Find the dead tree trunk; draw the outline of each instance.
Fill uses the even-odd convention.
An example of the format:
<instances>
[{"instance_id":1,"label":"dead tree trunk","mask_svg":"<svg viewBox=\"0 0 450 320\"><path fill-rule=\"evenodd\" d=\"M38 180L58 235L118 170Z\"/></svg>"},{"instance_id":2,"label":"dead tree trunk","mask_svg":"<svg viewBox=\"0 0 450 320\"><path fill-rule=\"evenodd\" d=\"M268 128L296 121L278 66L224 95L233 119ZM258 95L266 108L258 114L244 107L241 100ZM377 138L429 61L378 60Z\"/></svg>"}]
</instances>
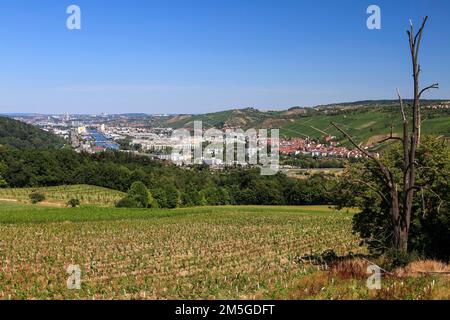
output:
<instances>
[{"instance_id":1,"label":"dead tree trunk","mask_svg":"<svg viewBox=\"0 0 450 320\"><path fill-rule=\"evenodd\" d=\"M355 147L377 164L383 175L385 185L389 191L388 198L388 204L393 226L393 247L398 250L406 253L408 249L408 240L414 196L416 179L416 157L417 149L420 143L421 129L421 121L420 98L425 91L438 88L438 84L431 85L421 90L419 81L421 69L419 62L419 54L423 31L427 21L428 17L425 17L419 30L415 35L412 23L410 23L410 30L407 31L409 40L410 51L412 62L414 86L414 95L412 107L412 128L410 132L408 118L405 112L402 97L397 89L403 123L403 133L402 137L394 137L392 130L389 137L382 140L379 143L385 142L389 140L401 140L403 149L403 177L402 181L397 181L387 165L386 165L376 157L366 150L358 145L348 134L334 123L331 124L339 131L346 136ZM402 184L403 188L399 188Z\"/></svg>"},{"instance_id":2,"label":"dead tree trunk","mask_svg":"<svg viewBox=\"0 0 450 320\"><path fill-rule=\"evenodd\" d=\"M421 69L419 62L419 54L423 31L427 21L428 17L425 17L419 30L415 36L412 23L410 21L410 30L408 31L409 43L412 61L414 86L414 96L412 110L412 132L410 133L406 130L406 138L403 142L404 156L404 168L403 172L404 180L403 223L400 235L402 239L401 243L407 242L397 249L406 251L413 204L414 193L416 188L416 152L420 144L421 132L421 119L420 98L425 91L438 88L438 84L434 84L421 90L419 81Z\"/></svg>"}]
</instances>

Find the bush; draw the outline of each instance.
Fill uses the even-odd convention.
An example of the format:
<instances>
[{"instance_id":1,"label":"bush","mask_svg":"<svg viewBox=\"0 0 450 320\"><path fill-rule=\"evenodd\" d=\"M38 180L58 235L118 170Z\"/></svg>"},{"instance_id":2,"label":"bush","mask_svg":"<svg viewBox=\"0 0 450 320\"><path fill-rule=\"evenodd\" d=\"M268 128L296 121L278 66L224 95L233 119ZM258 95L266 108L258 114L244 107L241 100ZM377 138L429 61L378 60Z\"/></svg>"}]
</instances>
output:
<instances>
[{"instance_id":1,"label":"bush","mask_svg":"<svg viewBox=\"0 0 450 320\"><path fill-rule=\"evenodd\" d=\"M417 253L413 251L414 252L406 253L398 250L392 249L391 249L386 252L384 256L386 260L383 264L384 267L389 270L392 270L396 268L403 267L407 266L410 263L414 261L419 259L419 257Z\"/></svg>"},{"instance_id":2,"label":"bush","mask_svg":"<svg viewBox=\"0 0 450 320\"><path fill-rule=\"evenodd\" d=\"M5 173L7 168L6 165L2 162L0 162L0 188L6 188L8 186L6 181L3 177L4 171Z\"/></svg>"},{"instance_id":3,"label":"bush","mask_svg":"<svg viewBox=\"0 0 450 320\"><path fill-rule=\"evenodd\" d=\"M81 204L79 199L70 199L67 204L67 206L74 208L80 206L80 204Z\"/></svg>"},{"instance_id":4,"label":"bush","mask_svg":"<svg viewBox=\"0 0 450 320\"><path fill-rule=\"evenodd\" d=\"M46 199L44 194L38 192L34 192L30 194L30 199L32 204L36 204L41 202L45 200Z\"/></svg>"},{"instance_id":5,"label":"bush","mask_svg":"<svg viewBox=\"0 0 450 320\"><path fill-rule=\"evenodd\" d=\"M160 208L170 208L170 209L178 207L180 195L178 190L173 186L169 185L168 185L161 188L156 188L151 190L151 193L153 197L157 203Z\"/></svg>"},{"instance_id":6,"label":"bush","mask_svg":"<svg viewBox=\"0 0 450 320\"><path fill-rule=\"evenodd\" d=\"M167 195L164 189L160 188L156 188L151 191L152 195L157 202L160 208L168 208L168 200Z\"/></svg>"},{"instance_id":7,"label":"bush","mask_svg":"<svg viewBox=\"0 0 450 320\"><path fill-rule=\"evenodd\" d=\"M137 201L126 196L127 197L125 197L117 202L116 207L119 208L142 208L142 207Z\"/></svg>"},{"instance_id":8,"label":"bush","mask_svg":"<svg viewBox=\"0 0 450 320\"><path fill-rule=\"evenodd\" d=\"M175 187L171 185L168 185L164 188L167 199L167 208L175 208L179 205L180 199L180 193Z\"/></svg>"},{"instance_id":9,"label":"bush","mask_svg":"<svg viewBox=\"0 0 450 320\"><path fill-rule=\"evenodd\" d=\"M150 192L147 188L141 181L138 181L133 183L128 192L126 196L116 204L116 207L140 208L158 208L158 203L152 196Z\"/></svg>"}]
</instances>

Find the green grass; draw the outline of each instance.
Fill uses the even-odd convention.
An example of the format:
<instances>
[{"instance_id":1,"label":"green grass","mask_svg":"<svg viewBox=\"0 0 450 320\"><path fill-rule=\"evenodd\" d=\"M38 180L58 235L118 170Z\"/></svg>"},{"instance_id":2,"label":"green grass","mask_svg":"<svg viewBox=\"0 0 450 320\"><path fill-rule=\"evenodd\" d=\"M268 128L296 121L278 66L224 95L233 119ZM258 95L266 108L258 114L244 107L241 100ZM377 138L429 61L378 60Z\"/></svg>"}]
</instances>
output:
<instances>
[{"instance_id":1,"label":"green grass","mask_svg":"<svg viewBox=\"0 0 450 320\"><path fill-rule=\"evenodd\" d=\"M180 208L171 210L163 209L135 209L113 208L105 208L94 206L85 206L77 208L64 209L60 208L51 208L43 206L36 206L21 204L6 203L0 201L0 223L11 224L61 222L84 222L145 219L156 219L170 217L197 215L204 215L204 216L245 212L249 214L262 214L273 215L294 213L297 214L308 214L327 215L333 212L339 212L324 206L303 206L299 207L291 206L279 206L274 212L274 207L268 206L233 206L211 207ZM341 214L347 214L348 210L342 210Z\"/></svg>"}]
</instances>

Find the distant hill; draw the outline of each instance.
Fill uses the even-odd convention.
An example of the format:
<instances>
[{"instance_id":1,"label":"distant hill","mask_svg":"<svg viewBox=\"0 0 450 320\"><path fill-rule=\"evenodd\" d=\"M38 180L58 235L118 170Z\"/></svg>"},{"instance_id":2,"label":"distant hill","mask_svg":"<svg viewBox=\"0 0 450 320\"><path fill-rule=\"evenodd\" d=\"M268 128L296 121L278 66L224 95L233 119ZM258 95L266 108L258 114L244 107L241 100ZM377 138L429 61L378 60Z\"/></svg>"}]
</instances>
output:
<instances>
[{"instance_id":1,"label":"distant hill","mask_svg":"<svg viewBox=\"0 0 450 320\"><path fill-rule=\"evenodd\" d=\"M394 126L394 133L399 133L401 129L401 120L398 102L394 100L376 100L374 101L361 101L317 106L313 108L294 107L283 111L261 111L253 108L237 109L198 115L178 115L165 118L162 125L174 128L192 128L194 121L202 121L204 128L214 127L219 128L232 128L239 127L244 129L253 128L279 128L281 136L290 137L309 137L318 139L328 135L336 136L343 142L344 138L331 124L332 120L353 135L358 142L369 143L389 134L391 122ZM450 137L450 109L431 109L431 106L443 104L450 105L449 100L422 100L423 112L423 133ZM404 104L411 103L408 99Z\"/></svg>"},{"instance_id":2,"label":"distant hill","mask_svg":"<svg viewBox=\"0 0 450 320\"><path fill-rule=\"evenodd\" d=\"M41 149L51 147L61 148L65 142L64 140L49 132L47 132L28 124L19 121L4 117L0 117L0 145L8 145L20 149L31 149L29 148Z\"/></svg>"}]
</instances>

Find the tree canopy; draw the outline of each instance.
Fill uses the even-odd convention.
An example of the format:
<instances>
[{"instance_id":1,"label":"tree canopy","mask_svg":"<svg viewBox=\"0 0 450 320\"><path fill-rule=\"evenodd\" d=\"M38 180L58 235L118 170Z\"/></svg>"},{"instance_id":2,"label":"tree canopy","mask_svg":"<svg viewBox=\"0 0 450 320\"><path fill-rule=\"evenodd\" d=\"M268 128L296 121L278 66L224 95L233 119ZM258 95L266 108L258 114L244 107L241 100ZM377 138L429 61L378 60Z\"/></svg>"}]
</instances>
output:
<instances>
[{"instance_id":1,"label":"tree canopy","mask_svg":"<svg viewBox=\"0 0 450 320\"><path fill-rule=\"evenodd\" d=\"M8 145L20 149L28 149L33 148L44 149L50 147L61 148L65 143L64 139L58 137L58 136L22 122L0 116L0 145Z\"/></svg>"},{"instance_id":2,"label":"tree canopy","mask_svg":"<svg viewBox=\"0 0 450 320\"><path fill-rule=\"evenodd\" d=\"M446 142L432 137L425 137L417 151L417 176L416 185L417 195L414 199L408 248L425 256L446 259L450 259L450 179L450 148ZM373 162L367 160L367 164L353 164L347 167L338 186L340 192L336 192L336 200L341 207L348 206L359 208L360 212L353 217L354 230L360 234L364 241L374 253L383 253L391 248L393 239L392 230L392 221L389 214L389 204L386 195L389 191L384 183L382 174ZM400 178L402 173L402 149L398 142L385 150L382 161L387 164L394 175ZM404 186L400 185L399 193L403 191Z\"/></svg>"}]
</instances>

